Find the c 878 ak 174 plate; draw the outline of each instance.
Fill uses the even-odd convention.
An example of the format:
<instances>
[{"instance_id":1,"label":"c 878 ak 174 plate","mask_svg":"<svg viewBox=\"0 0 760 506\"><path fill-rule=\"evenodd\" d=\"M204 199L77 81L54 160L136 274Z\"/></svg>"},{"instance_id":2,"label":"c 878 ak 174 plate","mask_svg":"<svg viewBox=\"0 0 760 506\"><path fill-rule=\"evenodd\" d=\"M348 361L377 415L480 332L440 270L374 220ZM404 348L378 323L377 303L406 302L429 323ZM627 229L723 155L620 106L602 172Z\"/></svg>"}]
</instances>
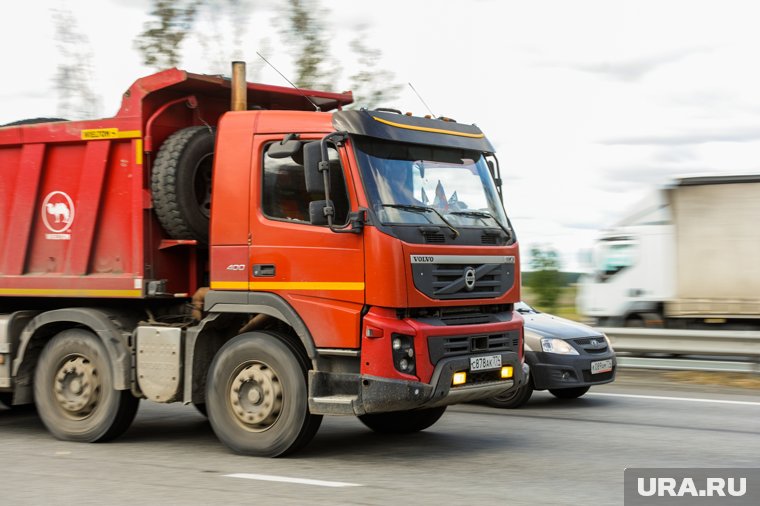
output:
<instances>
[{"instance_id":1,"label":"c 878 ak 174 plate","mask_svg":"<svg viewBox=\"0 0 760 506\"><path fill-rule=\"evenodd\" d=\"M501 355L490 355L486 356L470 357L470 371L481 371L485 370L498 369L502 367L502 359Z\"/></svg>"}]
</instances>

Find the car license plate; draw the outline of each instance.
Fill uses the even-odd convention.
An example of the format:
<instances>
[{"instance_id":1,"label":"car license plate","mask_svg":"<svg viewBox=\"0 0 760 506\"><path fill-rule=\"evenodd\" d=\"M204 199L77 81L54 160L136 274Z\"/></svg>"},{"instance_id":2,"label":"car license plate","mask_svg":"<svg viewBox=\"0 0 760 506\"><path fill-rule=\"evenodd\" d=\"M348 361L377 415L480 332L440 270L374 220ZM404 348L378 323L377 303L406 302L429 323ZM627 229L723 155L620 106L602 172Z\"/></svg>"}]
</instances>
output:
<instances>
[{"instance_id":1,"label":"car license plate","mask_svg":"<svg viewBox=\"0 0 760 506\"><path fill-rule=\"evenodd\" d=\"M612 371L612 359L609 359L600 361L591 362L591 374L597 374Z\"/></svg>"},{"instance_id":2,"label":"car license plate","mask_svg":"<svg viewBox=\"0 0 760 506\"><path fill-rule=\"evenodd\" d=\"M470 360L470 371L477 371L495 369L501 368L502 364L502 359L501 355L491 355L487 356L471 357Z\"/></svg>"}]
</instances>

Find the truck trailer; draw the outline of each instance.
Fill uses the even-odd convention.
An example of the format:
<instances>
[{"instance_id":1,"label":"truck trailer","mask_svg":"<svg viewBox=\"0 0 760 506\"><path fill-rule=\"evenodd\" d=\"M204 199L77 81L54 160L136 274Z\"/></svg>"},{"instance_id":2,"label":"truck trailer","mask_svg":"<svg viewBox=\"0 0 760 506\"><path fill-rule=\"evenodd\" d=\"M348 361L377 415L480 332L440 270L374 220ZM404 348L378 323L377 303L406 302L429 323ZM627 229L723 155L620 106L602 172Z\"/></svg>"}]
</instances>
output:
<instances>
[{"instance_id":1,"label":"truck trailer","mask_svg":"<svg viewBox=\"0 0 760 506\"><path fill-rule=\"evenodd\" d=\"M760 233L757 224L760 217L760 175L724 175L680 178L652 193L615 226L601 234L593 250L595 270L580 281L577 301L580 313L605 326L651 327L707 329L760 329Z\"/></svg>"},{"instance_id":2,"label":"truck trailer","mask_svg":"<svg viewBox=\"0 0 760 506\"><path fill-rule=\"evenodd\" d=\"M524 384L528 371L523 358L522 319L513 306L520 298L519 250L515 234L502 205L500 169L491 144L479 128L444 118L417 117L390 110L347 110L353 95L246 83L244 65L237 62L231 79L171 69L137 80L124 94L119 112L112 118L82 121L39 119L16 122L0 129L0 402L11 406L34 403L45 426L58 439L87 442L112 440L130 427L141 399L192 404L208 417L217 437L236 453L265 456L285 455L309 443L325 415L353 415L379 433L412 433L434 425L449 404L487 398Z\"/></svg>"}]
</instances>

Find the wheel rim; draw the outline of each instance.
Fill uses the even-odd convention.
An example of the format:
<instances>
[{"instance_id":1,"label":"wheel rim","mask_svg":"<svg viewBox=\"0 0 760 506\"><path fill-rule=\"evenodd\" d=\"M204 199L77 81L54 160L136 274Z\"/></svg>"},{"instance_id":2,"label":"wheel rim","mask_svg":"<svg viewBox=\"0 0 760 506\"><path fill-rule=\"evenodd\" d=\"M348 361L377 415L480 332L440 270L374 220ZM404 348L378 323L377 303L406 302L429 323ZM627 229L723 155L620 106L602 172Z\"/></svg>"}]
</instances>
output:
<instances>
[{"instance_id":1,"label":"wheel rim","mask_svg":"<svg viewBox=\"0 0 760 506\"><path fill-rule=\"evenodd\" d=\"M257 361L247 363L239 367L230 384L229 399L233 412L238 423L248 430L255 432L260 432L269 429L278 419L282 411L282 387L276 372L266 364Z\"/></svg>"},{"instance_id":2,"label":"wheel rim","mask_svg":"<svg viewBox=\"0 0 760 506\"><path fill-rule=\"evenodd\" d=\"M212 181L213 154L210 153L203 156L197 163L194 174L194 186L196 202L201 213L204 217L209 218L210 216Z\"/></svg>"},{"instance_id":3,"label":"wheel rim","mask_svg":"<svg viewBox=\"0 0 760 506\"><path fill-rule=\"evenodd\" d=\"M62 411L67 417L78 420L85 418L94 411L99 401L101 389L101 383L96 366L87 357L80 355L73 355L64 359L55 376L54 383L54 389L55 399Z\"/></svg>"}]
</instances>

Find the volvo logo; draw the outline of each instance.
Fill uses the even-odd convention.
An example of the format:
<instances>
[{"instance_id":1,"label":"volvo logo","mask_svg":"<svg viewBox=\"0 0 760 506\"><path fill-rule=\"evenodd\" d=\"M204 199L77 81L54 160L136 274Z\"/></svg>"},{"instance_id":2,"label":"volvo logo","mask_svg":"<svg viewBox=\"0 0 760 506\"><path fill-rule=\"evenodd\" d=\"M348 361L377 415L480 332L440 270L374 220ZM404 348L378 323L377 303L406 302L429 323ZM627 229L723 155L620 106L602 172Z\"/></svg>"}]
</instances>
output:
<instances>
[{"instance_id":1,"label":"volvo logo","mask_svg":"<svg viewBox=\"0 0 760 506\"><path fill-rule=\"evenodd\" d=\"M476 273L474 267L467 267L464 272L465 287L468 291L472 291L474 289L476 280Z\"/></svg>"}]
</instances>

